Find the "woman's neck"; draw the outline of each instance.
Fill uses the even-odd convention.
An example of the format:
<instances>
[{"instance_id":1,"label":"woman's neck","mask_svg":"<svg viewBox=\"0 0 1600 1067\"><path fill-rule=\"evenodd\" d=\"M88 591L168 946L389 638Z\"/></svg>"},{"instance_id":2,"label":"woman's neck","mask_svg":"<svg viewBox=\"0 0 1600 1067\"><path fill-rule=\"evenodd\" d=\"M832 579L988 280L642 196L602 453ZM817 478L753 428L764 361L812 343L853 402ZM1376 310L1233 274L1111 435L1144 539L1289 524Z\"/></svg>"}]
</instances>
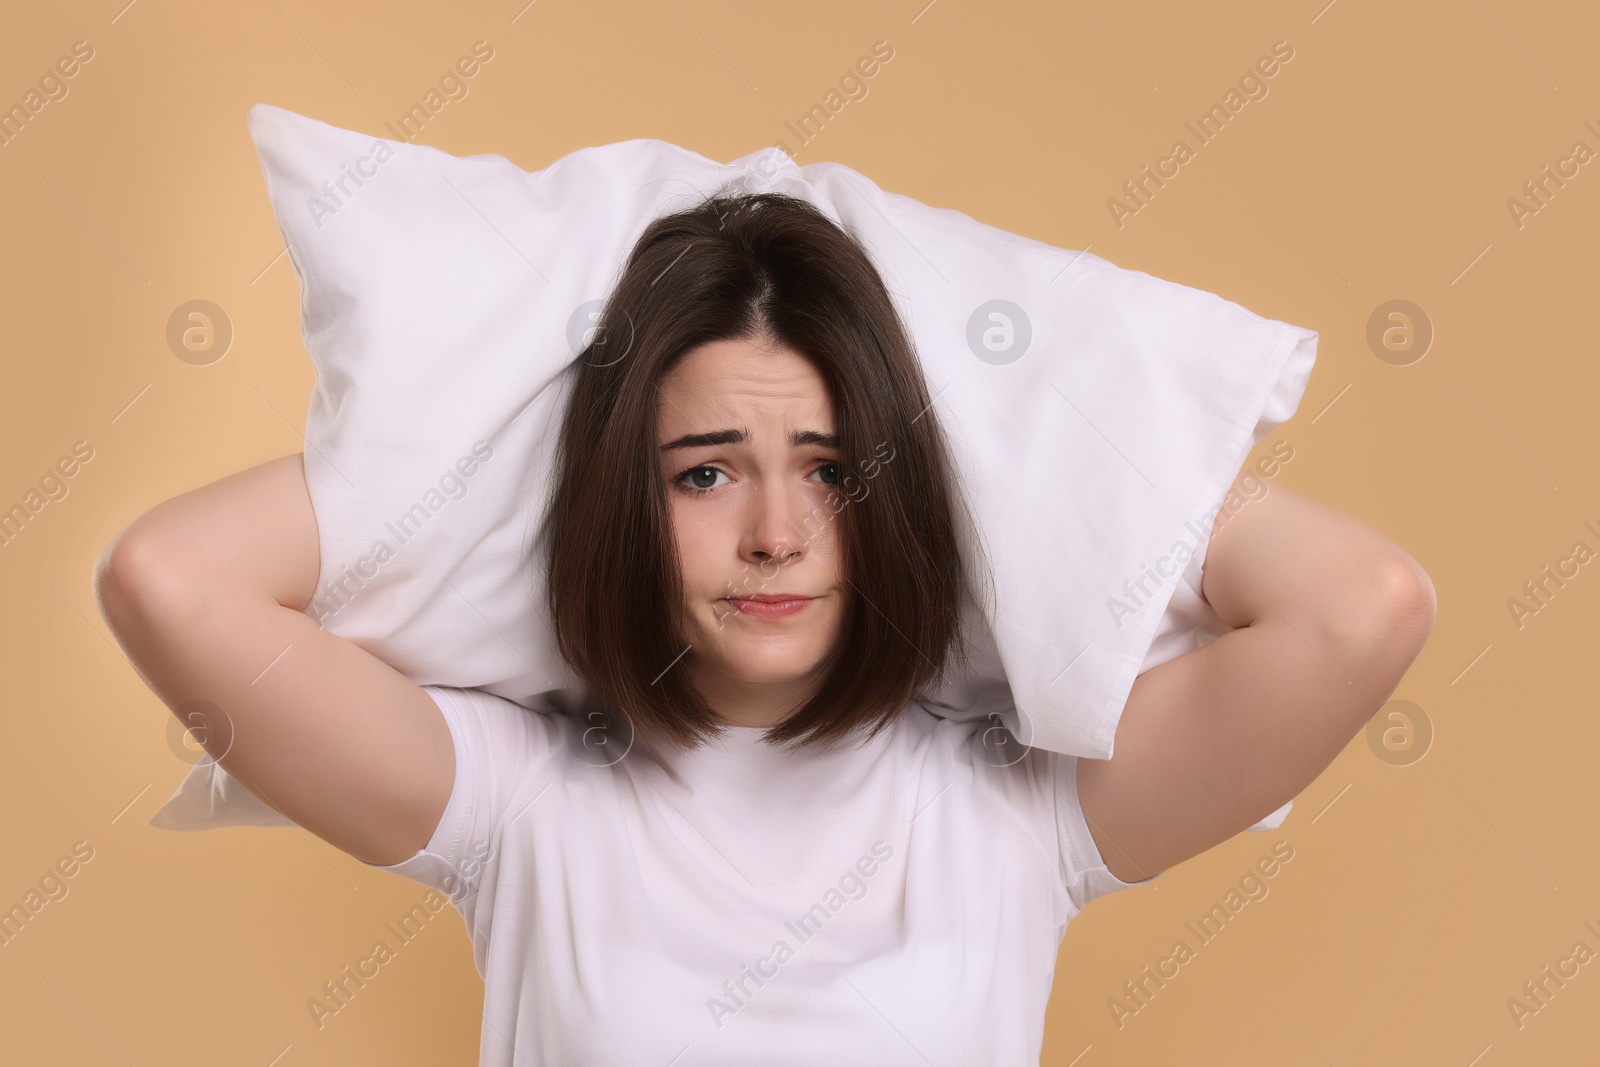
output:
<instances>
[{"instance_id":1,"label":"woman's neck","mask_svg":"<svg viewBox=\"0 0 1600 1067\"><path fill-rule=\"evenodd\" d=\"M716 672L703 672L694 674L695 685L714 712L728 725L751 728L769 728L779 725L805 703L817 683L811 678L797 679L791 682L751 682Z\"/></svg>"}]
</instances>

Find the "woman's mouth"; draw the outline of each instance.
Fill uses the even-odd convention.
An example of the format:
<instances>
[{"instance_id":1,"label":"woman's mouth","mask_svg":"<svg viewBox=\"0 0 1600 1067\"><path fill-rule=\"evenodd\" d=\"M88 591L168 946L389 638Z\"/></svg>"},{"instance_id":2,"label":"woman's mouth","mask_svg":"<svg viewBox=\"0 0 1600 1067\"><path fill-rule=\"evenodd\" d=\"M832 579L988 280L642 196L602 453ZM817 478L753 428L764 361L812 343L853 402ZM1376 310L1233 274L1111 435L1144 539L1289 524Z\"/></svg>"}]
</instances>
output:
<instances>
[{"instance_id":1,"label":"woman's mouth","mask_svg":"<svg viewBox=\"0 0 1600 1067\"><path fill-rule=\"evenodd\" d=\"M791 617L803 611L815 598L790 595L760 595L747 597L724 598L727 603L740 614L757 619L779 619Z\"/></svg>"}]
</instances>

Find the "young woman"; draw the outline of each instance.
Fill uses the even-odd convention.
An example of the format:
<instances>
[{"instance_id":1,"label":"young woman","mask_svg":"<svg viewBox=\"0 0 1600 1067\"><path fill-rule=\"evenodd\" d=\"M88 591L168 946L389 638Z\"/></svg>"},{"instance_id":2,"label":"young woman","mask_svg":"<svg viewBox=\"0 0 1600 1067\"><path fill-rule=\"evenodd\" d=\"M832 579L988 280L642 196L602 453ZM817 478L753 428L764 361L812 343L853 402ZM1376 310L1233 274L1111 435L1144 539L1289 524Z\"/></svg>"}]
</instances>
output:
<instances>
[{"instance_id":1,"label":"young woman","mask_svg":"<svg viewBox=\"0 0 1600 1067\"><path fill-rule=\"evenodd\" d=\"M1150 878L1251 826L1310 784L1393 691L1433 626L1434 589L1414 560L1376 531L1279 486L1234 516L1208 546L1202 593L1233 631L1136 679L1106 761L1025 749L996 759L990 724L936 718L918 698L960 654L959 606L970 580L957 547L950 461L915 355L868 257L839 227L801 201L767 195L720 198L650 224L606 308L600 336L576 364L547 526L549 610L561 651L589 687L525 708L479 691L420 686L304 615L319 574L317 529L298 454L266 463L161 504L123 530L103 552L95 583L103 610L131 659L169 708L204 699L221 708L231 729L203 739L229 773L291 819L358 859L446 891L464 916L485 985L482 1064L1037 1064L1056 954L1067 924L1094 897Z\"/></svg>"}]
</instances>

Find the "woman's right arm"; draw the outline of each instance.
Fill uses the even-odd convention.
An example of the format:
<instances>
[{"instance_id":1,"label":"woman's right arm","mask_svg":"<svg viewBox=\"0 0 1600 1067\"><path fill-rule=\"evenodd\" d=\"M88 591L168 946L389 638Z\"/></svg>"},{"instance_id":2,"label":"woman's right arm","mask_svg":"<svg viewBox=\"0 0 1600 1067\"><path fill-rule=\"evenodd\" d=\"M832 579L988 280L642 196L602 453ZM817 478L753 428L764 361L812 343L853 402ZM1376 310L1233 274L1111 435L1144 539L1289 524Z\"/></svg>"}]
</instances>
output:
<instances>
[{"instance_id":1,"label":"woman's right arm","mask_svg":"<svg viewBox=\"0 0 1600 1067\"><path fill-rule=\"evenodd\" d=\"M455 756L449 728L427 692L377 657L324 629L303 610L314 594L320 567L318 531L299 453L267 462L170 499L134 520L106 545L95 567L94 588L102 612L132 663L161 700L175 712L188 701L203 700L221 707L232 730L213 728L202 743L232 777L286 817L363 862L387 866L410 857L428 843L445 809L455 778Z\"/></svg>"}]
</instances>

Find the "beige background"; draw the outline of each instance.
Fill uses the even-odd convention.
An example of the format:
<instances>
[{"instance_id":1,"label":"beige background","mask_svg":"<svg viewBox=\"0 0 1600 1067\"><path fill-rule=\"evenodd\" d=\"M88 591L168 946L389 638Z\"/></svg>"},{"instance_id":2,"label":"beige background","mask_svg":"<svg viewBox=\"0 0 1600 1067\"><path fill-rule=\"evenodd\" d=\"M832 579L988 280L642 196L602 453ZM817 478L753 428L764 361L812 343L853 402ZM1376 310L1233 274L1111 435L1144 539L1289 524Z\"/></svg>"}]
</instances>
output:
<instances>
[{"instance_id":1,"label":"beige background","mask_svg":"<svg viewBox=\"0 0 1600 1067\"><path fill-rule=\"evenodd\" d=\"M768 5L719 2L387 4L78 0L49 7L8 3L0 40L0 106L21 99L81 39L95 55L0 153L5 212L0 509L19 503L79 440L94 454L0 554L2 909L19 902L81 840L94 854L0 954L0 1058L13 1063L306 1065L475 1062L482 992L459 915L448 909L319 1030L305 1004L426 891L370 870L302 831L241 829L180 836L145 824L187 769L165 740L170 714L142 685L95 611L89 568L112 532L159 500L299 447L312 373L298 334L298 289L272 217L244 116L260 100L378 136L480 38L496 56L417 138L457 155L499 153L532 171L586 145L657 136L725 161L782 140L805 162L837 159L897 192L1033 237L1226 296L1261 314L1321 331L1321 354L1298 415L1257 450L1286 440L1295 455L1275 479L1376 525L1425 564L1441 605L1433 638L1396 694L1425 714L1435 734L1422 759L1358 738L1302 796L1280 833L1243 834L1145 887L1092 904L1065 937L1047 1024L1045 1064L1563 1065L1600 1057L1600 962L1589 962L1519 1028L1506 1002L1581 941L1600 952L1600 873L1596 852L1595 623L1600 580L1585 567L1519 627L1507 602L1581 541L1600 549L1600 480L1594 471L1594 285L1600 166L1587 165L1519 228L1507 202L1581 140L1600 150L1595 9L1572 2L1520 7L1504 0L1123 5L1107 1ZM1296 850L1270 886L1120 1029L1106 1005L1280 838ZM1280 39L1295 57L1137 213L1118 227L1106 202L1170 145ZM202 367L178 359L164 337L172 310L194 298L220 304L236 332L226 357ZM1368 318L1393 298L1415 302L1437 332L1424 358L1398 367L1368 347ZM895 55L806 145L788 131L880 39Z\"/></svg>"}]
</instances>

